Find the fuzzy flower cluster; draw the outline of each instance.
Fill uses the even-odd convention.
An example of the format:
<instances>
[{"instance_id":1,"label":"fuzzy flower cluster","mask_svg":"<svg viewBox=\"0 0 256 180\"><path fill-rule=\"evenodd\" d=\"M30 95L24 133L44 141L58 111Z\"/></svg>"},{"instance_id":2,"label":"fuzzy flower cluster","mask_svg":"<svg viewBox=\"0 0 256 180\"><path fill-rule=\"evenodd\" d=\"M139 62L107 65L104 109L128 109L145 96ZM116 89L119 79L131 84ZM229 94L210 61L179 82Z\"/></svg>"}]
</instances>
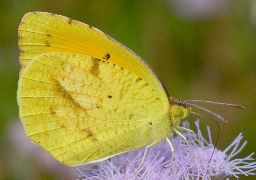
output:
<instances>
[{"instance_id":1,"label":"fuzzy flower cluster","mask_svg":"<svg viewBox=\"0 0 256 180\"><path fill-rule=\"evenodd\" d=\"M108 160L94 164L79 167L77 170L79 174L77 179L82 180L82 179L91 180L141 180L156 180L197 179L210 179L215 178L220 179L224 179L232 176L237 178L241 175L255 175L256 169L256 162L253 158L253 153L243 158L235 159L234 157L243 149L247 142L242 140L243 138L241 132L226 149L222 151L214 147L209 127L207 126L208 138L203 137L199 124L199 121L195 121L196 129L197 129L196 134L189 132L184 132L183 134L187 140L179 136L171 137L172 142L175 150L173 154L171 153L169 145L165 142L163 142L154 147L149 150L146 157L141 166L139 166L144 152L143 148L116 156ZM189 124L185 122L182 127L189 128Z\"/></svg>"}]
</instances>

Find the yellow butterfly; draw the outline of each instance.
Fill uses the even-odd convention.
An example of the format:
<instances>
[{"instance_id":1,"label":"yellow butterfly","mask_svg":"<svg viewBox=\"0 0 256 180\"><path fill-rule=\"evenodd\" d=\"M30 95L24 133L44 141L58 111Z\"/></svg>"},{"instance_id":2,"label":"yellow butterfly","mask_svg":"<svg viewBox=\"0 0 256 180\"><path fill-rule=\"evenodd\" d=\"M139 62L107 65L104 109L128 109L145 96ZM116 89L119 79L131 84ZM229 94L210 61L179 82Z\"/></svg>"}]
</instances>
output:
<instances>
[{"instance_id":1,"label":"yellow butterfly","mask_svg":"<svg viewBox=\"0 0 256 180\"><path fill-rule=\"evenodd\" d=\"M182 129L179 125L181 119L185 118L190 112L191 108L180 101L169 98L166 89L153 71L142 59L129 49L106 34L95 28L75 20L55 14L43 12L30 12L23 17L18 30L19 37L20 59L21 68L17 95L19 107L19 114L26 133L29 138L47 151L57 160L67 165L80 165L100 161L121 153L144 146L148 148L166 139L173 151L171 142L168 138L171 132L179 134Z\"/></svg>"}]
</instances>

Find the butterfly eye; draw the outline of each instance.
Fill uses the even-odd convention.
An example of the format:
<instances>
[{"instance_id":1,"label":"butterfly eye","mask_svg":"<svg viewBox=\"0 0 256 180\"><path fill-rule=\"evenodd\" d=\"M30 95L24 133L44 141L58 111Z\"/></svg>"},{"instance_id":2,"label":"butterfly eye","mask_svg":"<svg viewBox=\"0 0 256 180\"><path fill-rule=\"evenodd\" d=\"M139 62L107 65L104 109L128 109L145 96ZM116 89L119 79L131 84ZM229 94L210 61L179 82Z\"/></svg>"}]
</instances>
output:
<instances>
[{"instance_id":1,"label":"butterfly eye","mask_svg":"<svg viewBox=\"0 0 256 180\"><path fill-rule=\"evenodd\" d=\"M184 114L183 108L182 107L177 105L173 105L171 108L171 112L172 116L174 116L176 118L182 118Z\"/></svg>"}]
</instances>

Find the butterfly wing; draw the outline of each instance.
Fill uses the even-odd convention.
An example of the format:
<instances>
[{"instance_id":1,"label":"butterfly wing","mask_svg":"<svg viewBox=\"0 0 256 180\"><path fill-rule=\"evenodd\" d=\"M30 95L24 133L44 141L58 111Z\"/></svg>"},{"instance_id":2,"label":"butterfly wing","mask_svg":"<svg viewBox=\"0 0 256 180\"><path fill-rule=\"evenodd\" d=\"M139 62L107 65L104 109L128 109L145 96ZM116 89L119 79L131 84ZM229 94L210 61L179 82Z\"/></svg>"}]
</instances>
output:
<instances>
[{"instance_id":1,"label":"butterfly wing","mask_svg":"<svg viewBox=\"0 0 256 180\"><path fill-rule=\"evenodd\" d=\"M45 52L68 52L76 54L82 54L100 59L102 59L118 65L128 70L144 80L147 83L152 85L157 93L162 102L162 106L160 107L165 115L169 110L169 102L164 87L148 65L138 56L129 49L101 31L84 23L59 15L43 12L30 12L24 16L19 27L19 46L21 51L20 56L20 62L23 67L36 56Z\"/></svg>"},{"instance_id":2,"label":"butterfly wing","mask_svg":"<svg viewBox=\"0 0 256 180\"><path fill-rule=\"evenodd\" d=\"M20 109L20 117L24 126L27 135L35 142L44 148L56 159L68 165L75 165L93 162L123 152L142 146L165 137L169 132L169 128L168 119L161 109L162 103L157 93L152 86L130 71L118 65L116 65L91 57L82 55L65 53L46 53L35 57L28 65L20 76L18 94L18 101Z\"/></svg>"}]
</instances>

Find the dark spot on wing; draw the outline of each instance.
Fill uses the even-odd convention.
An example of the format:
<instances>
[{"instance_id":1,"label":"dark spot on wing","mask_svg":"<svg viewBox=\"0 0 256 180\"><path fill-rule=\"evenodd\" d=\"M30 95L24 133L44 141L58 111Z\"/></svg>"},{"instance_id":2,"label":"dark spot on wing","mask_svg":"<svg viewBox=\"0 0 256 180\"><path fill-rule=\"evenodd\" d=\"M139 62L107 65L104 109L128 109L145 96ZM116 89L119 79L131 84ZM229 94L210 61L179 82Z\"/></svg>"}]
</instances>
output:
<instances>
[{"instance_id":1,"label":"dark spot on wing","mask_svg":"<svg viewBox=\"0 0 256 180\"><path fill-rule=\"evenodd\" d=\"M108 95L108 98L112 98L112 96L110 95Z\"/></svg>"},{"instance_id":2,"label":"dark spot on wing","mask_svg":"<svg viewBox=\"0 0 256 180\"><path fill-rule=\"evenodd\" d=\"M50 37L51 37L50 33L47 33L47 36Z\"/></svg>"},{"instance_id":3,"label":"dark spot on wing","mask_svg":"<svg viewBox=\"0 0 256 180\"><path fill-rule=\"evenodd\" d=\"M110 54L108 53L102 58L105 60L109 60L110 58Z\"/></svg>"},{"instance_id":4,"label":"dark spot on wing","mask_svg":"<svg viewBox=\"0 0 256 180\"><path fill-rule=\"evenodd\" d=\"M143 79L141 78L137 78L136 81L137 82L141 81Z\"/></svg>"},{"instance_id":5,"label":"dark spot on wing","mask_svg":"<svg viewBox=\"0 0 256 180\"><path fill-rule=\"evenodd\" d=\"M93 133L90 129L86 128L87 129L84 129L85 136L93 140L94 141L96 141L97 140Z\"/></svg>"},{"instance_id":6,"label":"dark spot on wing","mask_svg":"<svg viewBox=\"0 0 256 180\"><path fill-rule=\"evenodd\" d=\"M91 30L93 27L94 26L88 25L88 26Z\"/></svg>"},{"instance_id":7,"label":"dark spot on wing","mask_svg":"<svg viewBox=\"0 0 256 180\"><path fill-rule=\"evenodd\" d=\"M150 120L147 124L148 127L152 126L153 124Z\"/></svg>"},{"instance_id":8,"label":"dark spot on wing","mask_svg":"<svg viewBox=\"0 0 256 180\"><path fill-rule=\"evenodd\" d=\"M108 35L105 33L103 34L110 40L112 40L112 38Z\"/></svg>"},{"instance_id":9,"label":"dark spot on wing","mask_svg":"<svg viewBox=\"0 0 256 180\"><path fill-rule=\"evenodd\" d=\"M68 20L68 24L70 24L71 25L73 20L70 18Z\"/></svg>"},{"instance_id":10,"label":"dark spot on wing","mask_svg":"<svg viewBox=\"0 0 256 180\"><path fill-rule=\"evenodd\" d=\"M148 86L148 83L146 83L141 86L144 87Z\"/></svg>"},{"instance_id":11,"label":"dark spot on wing","mask_svg":"<svg viewBox=\"0 0 256 180\"><path fill-rule=\"evenodd\" d=\"M92 131L89 129L85 129L84 131L86 136L88 137L92 137L93 135Z\"/></svg>"},{"instance_id":12,"label":"dark spot on wing","mask_svg":"<svg viewBox=\"0 0 256 180\"><path fill-rule=\"evenodd\" d=\"M48 47L50 47L50 45L48 41L45 41L45 45Z\"/></svg>"}]
</instances>

